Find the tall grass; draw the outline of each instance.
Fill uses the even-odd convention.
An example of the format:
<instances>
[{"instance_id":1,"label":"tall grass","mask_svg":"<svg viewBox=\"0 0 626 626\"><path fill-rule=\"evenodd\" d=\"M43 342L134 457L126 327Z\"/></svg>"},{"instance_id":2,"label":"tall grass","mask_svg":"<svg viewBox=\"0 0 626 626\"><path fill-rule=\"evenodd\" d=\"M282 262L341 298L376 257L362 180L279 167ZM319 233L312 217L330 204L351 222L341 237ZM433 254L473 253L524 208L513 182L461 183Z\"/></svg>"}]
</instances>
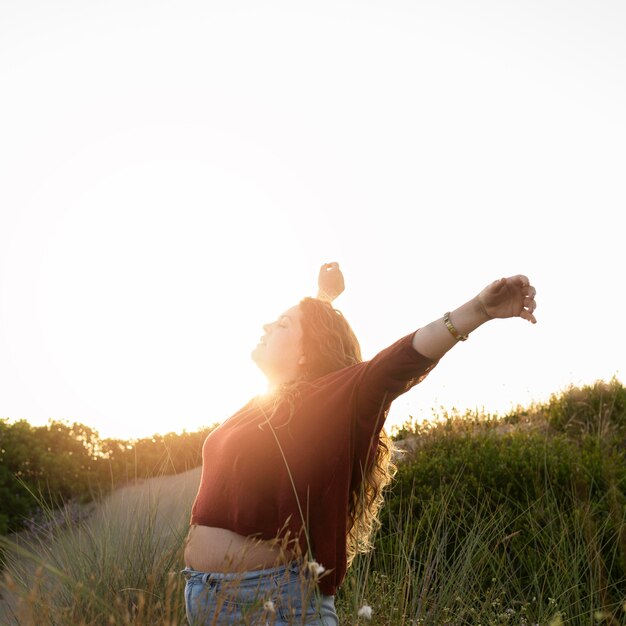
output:
<instances>
[{"instance_id":1,"label":"tall grass","mask_svg":"<svg viewBox=\"0 0 626 626\"><path fill-rule=\"evenodd\" d=\"M357 556L336 598L340 624L487 626L506 624L524 626L595 625L626 626L626 462L624 458L624 389L619 385L619 395L610 396L605 388L593 389L594 395L567 394L536 410L537 424L530 424L525 416L509 416L503 421L448 417L439 427L420 430L416 451L406 455L382 513L382 522L372 553ZM0 539L7 552L8 566L0 588L4 596L0 616L3 624L26 626L185 624L182 569L182 554L192 501L198 485L199 470L175 476L165 476L116 491L99 505L88 519L71 520L12 541Z\"/></svg>"},{"instance_id":2,"label":"tall grass","mask_svg":"<svg viewBox=\"0 0 626 626\"><path fill-rule=\"evenodd\" d=\"M539 624L605 624L626 624L623 602L626 598L626 587L609 589L597 555L599 545L618 538L604 535L605 528L595 526L585 508L564 512L558 499L550 490L520 513L515 526L527 529L525 543L512 550L512 544L521 533L512 533L507 510L494 511L483 500L467 496L462 507L457 506L459 485L454 482L443 496L424 503L421 516L415 517L410 506L400 508L392 517L392 526L378 535L374 552L357 557L336 600L341 625L367 622L357 615L364 604L372 608L372 623L384 625ZM12 550L14 557L3 586L16 598L4 623L21 625L184 624L183 580L179 574L191 492L172 482L168 485L127 488L105 502L93 517L70 530L33 537ZM606 597L623 593L622 602L606 602ZM519 574L530 567L535 573L529 580ZM626 525L626 513L620 522Z\"/></svg>"},{"instance_id":3,"label":"tall grass","mask_svg":"<svg viewBox=\"0 0 626 626\"><path fill-rule=\"evenodd\" d=\"M176 476L167 476L118 490L98 507L90 518L72 526L56 518L56 524L48 524L43 533L32 533L15 541L4 541L7 552L8 566L2 587L5 600L3 623L25 625L57 624L61 625L140 624L184 624L183 582L180 576L182 549L188 527L190 503L197 488L198 472L194 471Z\"/></svg>"},{"instance_id":4,"label":"tall grass","mask_svg":"<svg viewBox=\"0 0 626 626\"><path fill-rule=\"evenodd\" d=\"M460 486L453 483L443 495L424 504L421 516L415 517L410 507L401 507L387 527L387 533L379 535L374 553L359 560L348 574L339 598L339 608L347 623L364 602L371 606L376 623L394 625L529 624L626 624L626 579L608 582L598 555L599 545L617 541L617 537L594 525L585 509L563 511L561 502L550 490L520 513L512 526L524 530L524 542L514 546L523 531L512 531L509 510L494 511L488 502L469 495L463 498L465 507L458 507ZM621 521L622 529L626 524L625 511ZM523 575L527 570L534 573L530 577Z\"/></svg>"}]
</instances>

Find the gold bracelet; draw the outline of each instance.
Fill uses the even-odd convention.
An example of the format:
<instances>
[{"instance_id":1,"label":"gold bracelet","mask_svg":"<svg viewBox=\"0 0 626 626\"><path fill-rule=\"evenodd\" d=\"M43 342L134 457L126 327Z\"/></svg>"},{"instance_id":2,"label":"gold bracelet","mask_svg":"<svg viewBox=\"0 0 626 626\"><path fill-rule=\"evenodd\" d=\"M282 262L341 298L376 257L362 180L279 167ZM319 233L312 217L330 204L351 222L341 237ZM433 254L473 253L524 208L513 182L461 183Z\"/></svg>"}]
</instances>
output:
<instances>
[{"instance_id":1,"label":"gold bracelet","mask_svg":"<svg viewBox=\"0 0 626 626\"><path fill-rule=\"evenodd\" d=\"M461 335L452 323L449 316L451 314L448 312L446 312L443 317L443 321L447 328L454 338L458 341L465 341L468 339L468 335Z\"/></svg>"}]
</instances>

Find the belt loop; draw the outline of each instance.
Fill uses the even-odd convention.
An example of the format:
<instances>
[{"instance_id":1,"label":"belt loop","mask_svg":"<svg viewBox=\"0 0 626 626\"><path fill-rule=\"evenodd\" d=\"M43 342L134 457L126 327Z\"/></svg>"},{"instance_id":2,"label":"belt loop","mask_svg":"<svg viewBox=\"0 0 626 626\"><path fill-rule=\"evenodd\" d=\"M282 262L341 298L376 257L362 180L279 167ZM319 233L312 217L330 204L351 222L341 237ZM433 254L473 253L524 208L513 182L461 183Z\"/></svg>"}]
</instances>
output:
<instances>
[{"instance_id":1,"label":"belt loop","mask_svg":"<svg viewBox=\"0 0 626 626\"><path fill-rule=\"evenodd\" d=\"M210 573L204 573L202 576L202 583L206 585L210 577Z\"/></svg>"}]
</instances>

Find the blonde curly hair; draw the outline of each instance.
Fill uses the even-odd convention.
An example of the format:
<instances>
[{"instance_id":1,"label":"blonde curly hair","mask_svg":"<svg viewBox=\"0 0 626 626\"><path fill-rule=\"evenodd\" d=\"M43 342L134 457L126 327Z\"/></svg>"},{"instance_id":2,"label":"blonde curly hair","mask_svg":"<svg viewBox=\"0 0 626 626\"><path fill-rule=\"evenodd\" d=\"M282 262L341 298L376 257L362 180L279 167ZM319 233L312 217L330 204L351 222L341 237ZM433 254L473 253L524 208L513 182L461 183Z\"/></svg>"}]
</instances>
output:
<instances>
[{"instance_id":1,"label":"blonde curly hair","mask_svg":"<svg viewBox=\"0 0 626 626\"><path fill-rule=\"evenodd\" d=\"M313 298L305 298L299 303L302 327L302 346L306 359L305 380L311 381L324 375L362 361L360 346L355 334L344 316L328 302ZM380 526L379 513L384 501L384 489L391 481L397 469L392 460L393 443L383 428L379 435L374 458L365 466L361 482L350 494L347 542L347 563L349 568L357 553L365 553L372 549L372 534Z\"/></svg>"}]
</instances>

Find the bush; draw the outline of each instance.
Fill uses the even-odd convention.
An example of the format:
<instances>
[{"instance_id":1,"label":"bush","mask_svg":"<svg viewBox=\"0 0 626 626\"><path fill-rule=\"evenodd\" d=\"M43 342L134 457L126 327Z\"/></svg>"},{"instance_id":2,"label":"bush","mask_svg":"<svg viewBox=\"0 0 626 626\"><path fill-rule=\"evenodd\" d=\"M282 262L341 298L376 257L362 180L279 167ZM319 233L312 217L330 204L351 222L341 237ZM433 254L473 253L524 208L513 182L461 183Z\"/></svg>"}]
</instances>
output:
<instances>
[{"instance_id":1,"label":"bush","mask_svg":"<svg viewBox=\"0 0 626 626\"><path fill-rule=\"evenodd\" d=\"M56 509L70 502L85 502L127 482L152 476L179 473L201 464L202 444L211 427L191 433L172 433L131 441L111 439L101 440L95 430L78 423L71 424L50 420L46 426L33 426L23 420L10 424L5 420L0 420L0 535L20 530L29 518L39 514L42 507Z\"/></svg>"},{"instance_id":2,"label":"bush","mask_svg":"<svg viewBox=\"0 0 626 626\"><path fill-rule=\"evenodd\" d=\"M579 390L569 389L560 396L552 396L549 402L499 419L475 415L446 415L436 423L403 426L402 437L413 439L414 450L404 454L381 516L382 526L370 567L381 575L394 577L391 555L405 563L404 576L416 581L406 599L412 615L434 595L462 620L458 601L451 596L442 597L450 579L466 586L460 596L486 598L496 590L509 607L526 605L528 618L532 612L527 605L530 598L558 600L571 614L586 615L592 624L594 611L601 609L613 615L624 601L626 582L626 459L624 455L625 392L615 380L608 385L600 383ZM417 583L421 600L414 596Z\"/></svg>"}]
</instances>

